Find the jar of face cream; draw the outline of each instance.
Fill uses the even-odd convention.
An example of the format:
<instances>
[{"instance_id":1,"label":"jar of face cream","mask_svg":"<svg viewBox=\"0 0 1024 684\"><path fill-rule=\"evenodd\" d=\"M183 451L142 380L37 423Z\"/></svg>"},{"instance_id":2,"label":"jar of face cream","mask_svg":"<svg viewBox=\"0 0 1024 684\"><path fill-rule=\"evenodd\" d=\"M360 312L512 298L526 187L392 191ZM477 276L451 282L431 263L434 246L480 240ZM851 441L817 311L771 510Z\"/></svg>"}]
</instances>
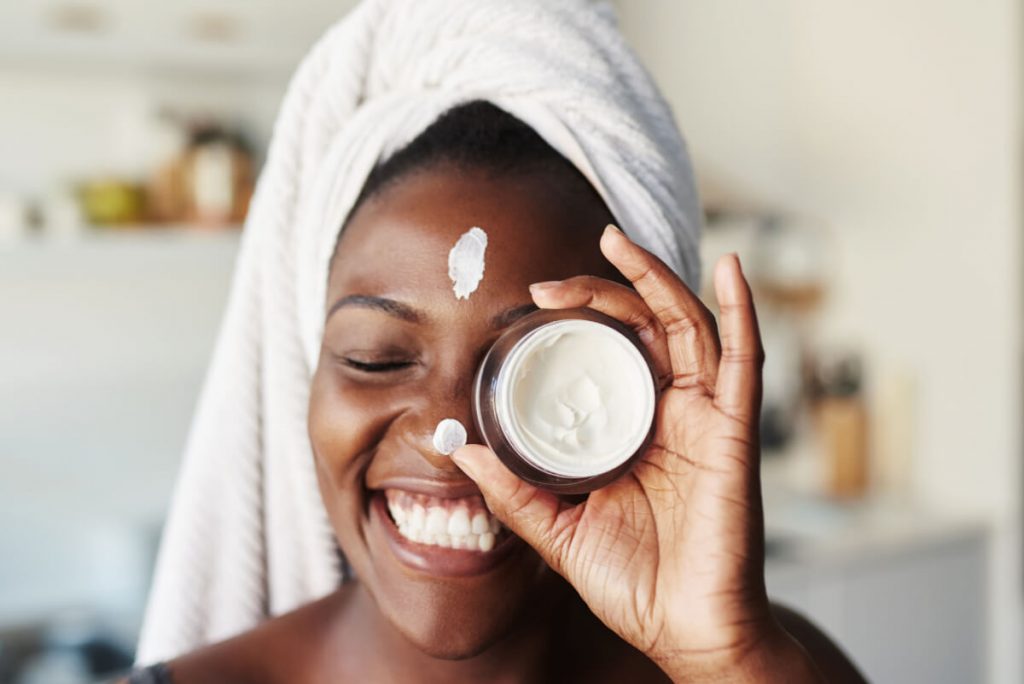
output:
<instances>
[{"instance_id":1,"label":"jar of face cream","mask_svg":"<svg viewBox=\"0 0 1024 684\"><path fill-rule=\"evenodd\" d=\"M539 310L520 319L495 342L482 361L475 380L473 410L477 428L486 443L514 474L534 485L561 493L584 493L602 487L627 471L648 445L653 435L657 385L650 356L632 330L613 318L591 309Z\"/></svg>"}]
</instances>

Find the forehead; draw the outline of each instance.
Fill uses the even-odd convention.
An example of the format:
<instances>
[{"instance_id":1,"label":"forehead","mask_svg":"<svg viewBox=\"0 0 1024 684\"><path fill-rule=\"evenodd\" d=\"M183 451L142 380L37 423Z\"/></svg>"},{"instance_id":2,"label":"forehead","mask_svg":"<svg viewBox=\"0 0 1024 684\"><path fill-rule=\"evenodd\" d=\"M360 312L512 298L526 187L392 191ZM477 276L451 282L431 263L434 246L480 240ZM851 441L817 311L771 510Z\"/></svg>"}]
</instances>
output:
<instances>
[{"instance_id":1,"label":"forehead","mask_svg":"<svg viewBox=\"0 0 1024 684\"><path fill-rule=\"evenodd\" d=\"M460 236L474 226L482 228L488 235L484 278L469 300L524 298L528 283L587 273L609 277L610 268L598 249L599 235L610 218L602 203L583 193L562 187L545 175L494 175L451 169L430 169L402 177L363 204L351 218L342 237L332 268L330 284L331 298L352 293L392 293L420 301L431 293L452 292L447 270L448 253Z\"/></svg>"}]
</instances>

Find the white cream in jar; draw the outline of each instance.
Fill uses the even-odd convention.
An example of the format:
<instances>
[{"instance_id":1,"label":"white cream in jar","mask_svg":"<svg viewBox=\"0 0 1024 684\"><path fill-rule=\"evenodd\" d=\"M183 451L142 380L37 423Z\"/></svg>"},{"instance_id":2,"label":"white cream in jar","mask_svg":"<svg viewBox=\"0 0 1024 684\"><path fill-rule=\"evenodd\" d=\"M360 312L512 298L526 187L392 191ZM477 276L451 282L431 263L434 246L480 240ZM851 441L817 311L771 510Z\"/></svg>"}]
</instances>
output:
<instances>
[{"instance_id":1,"label":"white cream in jar","mask_svg":"<svg viewBox=\"0 0 1024 684\"><path fill-rule=\"evenodd\" d=\"M655 413L656 388L650 363L638 340L618 322L591 310L537 312L513 327L492 348L478 373L474 411L480 433L499 457L521 477L538 485L569 492L589 491L615 478L640 452L650 437Z\"/></svg>"}]
</instances>

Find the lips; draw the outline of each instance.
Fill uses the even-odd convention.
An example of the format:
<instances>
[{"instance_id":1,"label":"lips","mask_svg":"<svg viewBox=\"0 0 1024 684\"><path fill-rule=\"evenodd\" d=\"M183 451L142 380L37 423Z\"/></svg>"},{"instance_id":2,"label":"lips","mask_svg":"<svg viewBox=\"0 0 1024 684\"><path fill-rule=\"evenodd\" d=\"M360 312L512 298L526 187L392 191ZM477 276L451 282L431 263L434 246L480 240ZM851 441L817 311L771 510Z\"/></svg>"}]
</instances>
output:
<instances>
[{"instance_id":1,"label":"lips","mask_svg":"<svg viewBox=\"0 0 1024 684\"><path fill-rule=\"evenodd\" d=\"M440 576L462 576L482 574L502 563L515 549L523 546L520 539L509 532L490 512L479 494L464 496L439 496L395 488L387 488L373 493L370 503L370 530L384 537L391 550L400 562L414 570Z\"/></svg>"}]
</instances>

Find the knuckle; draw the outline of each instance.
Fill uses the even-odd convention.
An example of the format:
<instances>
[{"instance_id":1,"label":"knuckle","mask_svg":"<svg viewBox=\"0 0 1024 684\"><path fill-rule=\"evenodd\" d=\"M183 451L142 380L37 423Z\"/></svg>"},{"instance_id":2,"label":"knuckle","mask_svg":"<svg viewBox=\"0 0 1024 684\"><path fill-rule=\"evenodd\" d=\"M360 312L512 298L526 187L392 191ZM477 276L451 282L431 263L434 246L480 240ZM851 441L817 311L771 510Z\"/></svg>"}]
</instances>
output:
<instances>
[{"instance_id":1,"label":"knuckle","mask_svg":"<svg viewBox=\"0 0 1024 684\"><path fill-rule=\"evenodd\" d=\"M598 288L602 279L596 276L590 275L576 275L562 281L563 283L568 284L581 289L594 290Z\"/></svg>"},{"instance_id":2,"label":"knuckle","mask_svg":"<svg viewBox=\"0 0 1024 684\"><path fill-rule=\"evenodd\" d=\"M665 326L666 333L670 335L688 336L699 332L701 328L700 323L693 318L687 315L676 306L665 308L658 316L669 319Z\"/></svg>"},{"instance_id":3,"label":"knuckle","mask_svg":"<svg viewBox=\"0 0 1024 684\"><path fill-rule=\"evenodd\" d=\"M697 340L709 333L706 322L694 317L677 305L671 305L661 310L657 315L660 320L664 321L664 329L667 336L692 340Z\"/></svg>"},{"instance_id":4,"label":"knuckle","mask_svg":"<svg viewBox=\"0 0 1024 684\"><path fill-rule=\"evenodd\" d=\"M655 317L642 311L638 311L635 315L632 324L635 331L640 338L652 342L657 341L664 331Z\"/></svg>"},{"instance_id":5,"label":"knuckle","mask_svg":"<svg viewBox=\"0 0 1024 684\"><path fill-rule=\"evenodd\" d=\"M659 284L661 278L655 263L651 259L647 259L640 269L636 276L631 279L634 284L649 284L654 285Z\"/></svg>"},{"instance_id":6,"label":"knuckle","mask_svg":"<svg viewBox=\"0 0 1024 684\"><path fill-rule=\"evenodd\" d=\"M699 390L706 393L710 392L706 378L703 373L687 371L676 371L671 374L671 386L676 389L685 390Z\"/></svg>"},{"instance_id":7,"label":"knuckle","mask_svg":"<svg viewBox=\"0 0 1024 684\"><path fill-rule=\"evenodd\" d=\"M686 288L685 284L668 265L658 257L645 250L643 262L639 267L636 274L629 279L636 285L642 284L654 288L674 288L678 286Z\"/></svg>"},{"instance_id":8,"label":"knuckle","mask_svg":"<svg viewBox=\"0 0 1024 684\"><path fill-rule=\"evenodd\" d=\"M719 309L723 316L738 315L745 315L750 309L749 305L744 302L723 302L719 304Z\"/></svg>"},{"instance_id":9,"label":"knuckle","mask_svg":"<svg viewBox=\"0 0 1024 684\"><path fill-rule=\"evenodd\" d=\"M728 363L735 364L762 366L764 362L764 352L758 348L749 350L733 348L726 348L722 354L722 360Z\"/></svg>"},{"instance_id":10,"label":"knuckle","mask_svg":"<svg viewBox=\"0 0 1024 684\"><path fill-rule=\"evenodd\" d=\"M533 500L535 492L524 482L517 477L511 488L507 493L503 501L499 501L493 502L498 506L503 509L507 515L514 518L522 514L524 510L528 507Z\"/></svg>"}]
</instances>

